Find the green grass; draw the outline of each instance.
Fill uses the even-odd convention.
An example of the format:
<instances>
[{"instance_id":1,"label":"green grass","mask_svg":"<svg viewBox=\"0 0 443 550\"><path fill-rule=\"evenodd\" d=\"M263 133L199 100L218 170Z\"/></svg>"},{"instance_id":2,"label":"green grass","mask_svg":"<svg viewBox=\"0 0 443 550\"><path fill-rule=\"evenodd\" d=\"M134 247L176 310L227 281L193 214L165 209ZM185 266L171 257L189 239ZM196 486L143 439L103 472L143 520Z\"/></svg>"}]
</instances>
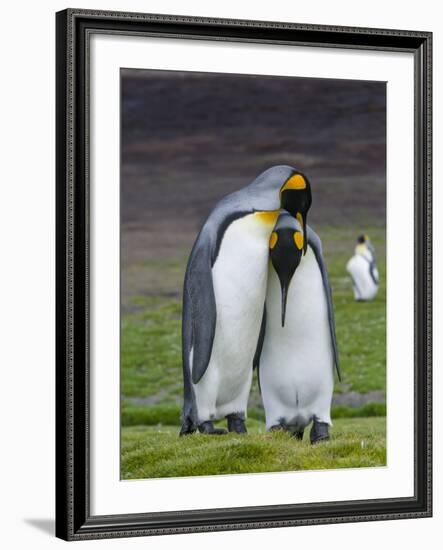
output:
<instances>
[{"instance_id":1,"label":"green grass","mask_svg":"<svg viewBox=\"0 0 443 550\"><path fill-rule=\"evenodd\" d=\"M155 402L156 398L164 403L173 401L182 393L181 350L181 303L176 300L169 300L147 297L137 297L134 301L141 310L123 317L122 321L121 380L122 393L126 397L151 397Z\"/></svg>"},{"instance_id":2,"label":"green grass","mask_svg":"<svg viewBox=\"0 0 443 550\"><path fill-rule=\"evenodd\" d=\"M202 475L251 473L382 466L386 464L385 429L385 417L374 418L340 419L335 421L332 429L330 441L311 446L307 432L302 442L296 440L287 433L265 433L263 424L257 420L250 419L248 425L249 433L245 435L230 434L225 436L210 436L198 434L179 438L177 426L143 426L127 427L122 429L122 479L177 477Z\"/></svg>"}]
</instances>

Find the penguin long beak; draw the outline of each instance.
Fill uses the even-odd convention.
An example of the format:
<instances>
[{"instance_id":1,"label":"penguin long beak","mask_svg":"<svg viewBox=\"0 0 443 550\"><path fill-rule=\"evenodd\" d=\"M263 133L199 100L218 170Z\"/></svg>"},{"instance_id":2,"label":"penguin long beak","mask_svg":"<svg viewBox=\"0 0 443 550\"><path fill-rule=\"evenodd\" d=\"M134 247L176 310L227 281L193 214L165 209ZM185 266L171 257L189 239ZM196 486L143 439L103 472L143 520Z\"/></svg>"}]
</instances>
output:
<instances>
[{"instance_id":1,"label":"penguin long beak","mask_svg":"<svg viewBox=\"0 0 443 550\"><path fill-rule=\"evenodd\" d=\"M288 285L284 283L281 283L282 301L281 307L282 307L281 317L282 327L284 327L285 323L286 309L287 301Z\"/></svg>"}]
</instances>

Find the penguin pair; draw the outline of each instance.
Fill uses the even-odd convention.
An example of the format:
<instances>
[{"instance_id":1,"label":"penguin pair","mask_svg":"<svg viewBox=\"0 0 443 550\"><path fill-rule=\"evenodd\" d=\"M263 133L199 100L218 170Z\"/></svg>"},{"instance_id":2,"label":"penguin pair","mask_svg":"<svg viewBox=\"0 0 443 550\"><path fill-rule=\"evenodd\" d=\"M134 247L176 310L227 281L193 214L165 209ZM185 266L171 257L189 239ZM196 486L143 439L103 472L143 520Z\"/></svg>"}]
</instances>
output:
<instances>
[{"instance_id":1,"label":"penguin pair","mask_svg":"<svg viewBox=\"0 0 443 550\"><path fill-rule=\"evenodd\" d=\"M354 256L348 261L346 268L351 277L353 284L354 299L357 301L369 301L374 300L378 292L379 284L379 274L376 264L374 247L367 235L360 235L357 239L357 244L355 248Z\"/></svg>"},{"instance_id":2,"label":"penguin pair","mask_svg":"<svg viewBox=\"0 0 443 550\"><path fill-rule=\"evenodd\" d=\"M191 252L185 275L183 299L182 343L183 359L184 395L181 435L198 431L216 435L226 433L225 429L214 427L213 421L226 417L228 432L246 433L245 419L252 378L252 364L262 364L261 353L267 353L266 340L267 321L263 313L268 281L269 241L282 208L296 221L304 236L307 231L307 214L312 202L309 182L303 174L288 166L276 166L266 171L245 188L229 195L218 203L202 227ZM302 243L303 252L307 251L307 238Z\"/></svg>"}]
</instances>

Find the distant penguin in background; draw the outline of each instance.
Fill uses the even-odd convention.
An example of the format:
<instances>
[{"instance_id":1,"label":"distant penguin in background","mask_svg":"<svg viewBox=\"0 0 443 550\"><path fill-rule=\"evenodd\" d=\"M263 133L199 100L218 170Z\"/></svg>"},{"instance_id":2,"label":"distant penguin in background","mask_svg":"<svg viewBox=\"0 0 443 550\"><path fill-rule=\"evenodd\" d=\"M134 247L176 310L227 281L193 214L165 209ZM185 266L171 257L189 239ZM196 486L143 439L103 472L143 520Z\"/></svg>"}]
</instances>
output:
<instances>
[{"instance_id":1,"label":"distant penguin in background","mask_svg":"<svg viewBox=\"0 0 443 550\"><path fill-rule=\"evenodd\" d=\"M256 361L259 373L259 381L266 417L266 428L270 430L283 429L302 439L305 428L313 421L310 433L311 444L329 439L330 414L334 380L334 364L339 375L339 368L332 298L320 240L313 230L307 227L305 233L299 221L283 210L269 240L270 258L263 330L261 336L262 340ZM306 247L306 255L301 253Z\"/></svg>"},{"instance_id":2,"label":"distant penguin in background","mask_svg":"<svg viewBox=\"0 0 443 550\"><path fill-rule=\"evenodd\" d=\"M346 268L352 279L353 285L354 297L356 301L369 301L374 299L377 294L379 286L379 275L376 264L375 257L375 250L367 235L360 235L357 239L354 256L348 262Z\"/></svg>"},{"instance_id":3,"label":"distant penguin in background","mask_svg":"<svg viewBox=\"0 0 443 550\"><path fill-rule=\"evenodd\" d=\"M268 272L269 238L279 214L280 207L284 207L305 228L311 200L310 184L305 176L290 166L277 166L267 170L246 187L225 197L215 207L202 227L191 252L185 275L183 301L182 342L184 386L184 402L180 435L185 435L197 431L207 434L224 434L226 430L214 427L213 421L226 417L228 430L239 433L246 432L245 419L252 377L252 367L262 321Z\"/></svg>"}]
</instances>

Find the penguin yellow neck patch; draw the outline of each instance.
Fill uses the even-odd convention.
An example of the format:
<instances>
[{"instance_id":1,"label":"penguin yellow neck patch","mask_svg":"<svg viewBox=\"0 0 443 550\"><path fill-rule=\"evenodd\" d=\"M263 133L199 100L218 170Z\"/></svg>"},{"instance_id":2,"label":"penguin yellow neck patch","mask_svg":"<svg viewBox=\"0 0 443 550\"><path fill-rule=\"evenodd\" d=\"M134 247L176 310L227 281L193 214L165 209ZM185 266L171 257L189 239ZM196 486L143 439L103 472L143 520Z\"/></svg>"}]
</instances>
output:
<instances>
[{"instance_id":1,"label":"penguin yellow neck patch","mask_svg":"<svg viewBox=\"0 0 443 550\"><path fill-rule=\"evenodd\" d=\"M261 222L265 224L270 224L275 225L276 222L279 215L279 210L274 210L276 211L259 211L254 213L254 216Z\"/></svg>"},{"instance_id":2,"label":"penguin yellow neck patch","mask_svg":"<svg viewBox=\"0 0 443 550\"><path fill-rule=\"evenodd\" d=\"M296 218L300 224L303 229L303 218L301 213L299 212L296 214Z\"/></svg>"},{"instance_id":3,"label":"penguin yellow neck patch","mask_svg":"<svg viewBox=\"0 0 443 550\"><path fill-rule=\"evenodd\" d=\"M296 247L300 250L303 249L304 241L303 234L298 231L297 231L295 232L294 233L294 239Z\"/></svg>"},{"instance_id":4,"label":"penguin yellow neck patch","mask_svg":"<svg viewBox=\"0 0 443 550\"><path fill-rule=\"evenodd\" d=\"M278 234L274 231L275 232L272 232L269 243L269 248L272 249L274 248L277 242L278 238Z\"/></svg>"},{"instance_id":5,"label":"penguin yellow neck patch","mask_svg":"<svg viewBox=\"0 0 443 550\"><path fill-rule=\"evenodd\" d=\"M281 193L286 190L301 190L306 188L306 181L304 177L299 174L296 174L289 178L283 186L280 191L280 193Z\"/></svg>"}]
</instances>

